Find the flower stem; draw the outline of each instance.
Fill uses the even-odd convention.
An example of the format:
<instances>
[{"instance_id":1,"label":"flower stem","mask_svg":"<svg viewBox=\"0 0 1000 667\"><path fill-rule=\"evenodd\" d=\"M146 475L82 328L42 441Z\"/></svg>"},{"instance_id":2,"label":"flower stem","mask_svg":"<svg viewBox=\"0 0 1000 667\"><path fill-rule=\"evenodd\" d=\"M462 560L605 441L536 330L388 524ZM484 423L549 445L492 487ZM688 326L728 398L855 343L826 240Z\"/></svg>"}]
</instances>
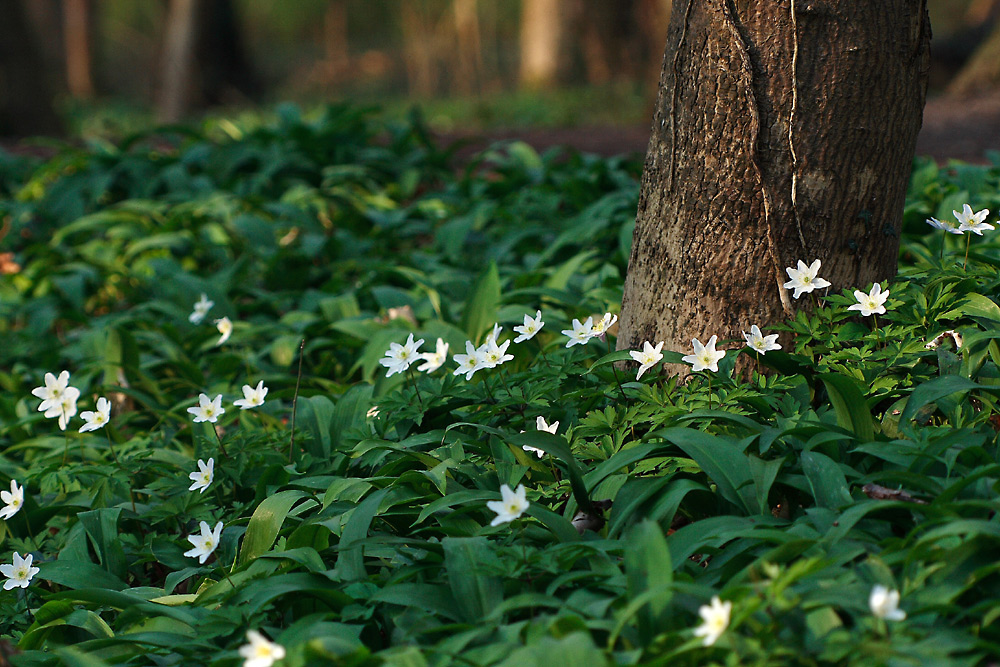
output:
<instances>
[{"instance_id":1,"label":"flower stem","mask_svg":"<svg viewBox=\"0 0 1000 667\"><path fill-rule=\"evenodd\" d=\"M627 402L627 398L620 381L615 364L613 362L611 365L618 388L622 398L623 403ZM608 353L611 354L610 341L605 337L606 346L607 344Z\"/></svg>"},{"instance_id":2,"label":"flower stem","mask_svg":"<svg viewBox=\"0 0 1000 667\"><path fill-rule=\"evenodd\" d=\"M708 394L709 410L713 409L712 408L712 377L711 373L707 373L708 380L708 384L709 390Z\"/></svg>"},{"instance_id":3,"label":"flower stem","mask_svg":"<svg viewBox=\"0 0 1000 667\"><path fill-rule=\"evenodd\" d=\"M209 427L215 435L220 446L220 450L224 458L228 459L229 458L224 446L223 441L214 423L209 423Z\"/></svg>"},{"instance_id":4,"label":"flower stem","mask_svg":"<svg viewBox=\"0 0 1000 667\"><path fill-rule=\"evenodd\" d=\"M425 410L422 403L422 398L413 375L413 370L407 367L407 376L417 396L421 411Z\"/></svg>"},{"instance_id":5,"label":"flower stem","mask_svg":"<svg viewBox=\"0 0 1000 667\"><path fill-rule=\"evenodd\" d=\"M302 366L304 345L305 339L300 340L299 353L299 360L296 384L292 404L291 429L289 455L289 463L291 463L293 458L295 433L297 401L302 373Z\"/></svg>"},{"instance_id":6,"label":"flower stem","mask_svg":"<svg viewBox=\"0 0 1000 667\"><path fill-rule=\"evenodd\" d=\"M967 240L967 244L965 256L965 260L963 264L963 270L965 270L967 265L969 251L971 239L971 235L967 234L966 236Z\"/></svg>"}]
</instances>

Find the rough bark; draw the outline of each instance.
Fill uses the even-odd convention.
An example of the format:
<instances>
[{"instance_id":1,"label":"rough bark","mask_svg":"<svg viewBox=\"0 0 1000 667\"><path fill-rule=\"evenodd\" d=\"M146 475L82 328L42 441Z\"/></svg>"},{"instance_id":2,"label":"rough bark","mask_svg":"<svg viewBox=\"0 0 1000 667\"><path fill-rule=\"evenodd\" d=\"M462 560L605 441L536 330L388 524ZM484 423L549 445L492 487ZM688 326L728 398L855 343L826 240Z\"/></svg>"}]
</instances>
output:
<instances>
[{"instance_id":1,"label":"rough bark","mask_svg":"<svg viewBox=\"0 0 1000 667\"><path fill-rule=\"evenodd\" d=\"M554 84L558 76L560 60L562 18L560 8L562 0L523 0L520 33L520 69L519 78L522 86L529 89L540 89Z\"/></svg>"},{"instance_id":2,"label":"rough bark","mask_svg":"<svg viewBox=\"0 0 1000 667\"><path fill-rule=\"evenodd\" d=\"M692 338L738 339L753 323L765 328L801 307L782 286L787 279L784 269L800 260L822 259L821 276L833 282L833 290L866 286L895 274L905 190L925 99L930 30L924 0L676 0L673 8L651 137L648 148L622 309L618 347L638 350L643 341L666 341L667 349L690 350Z\"/></svg>"}]
</instances>

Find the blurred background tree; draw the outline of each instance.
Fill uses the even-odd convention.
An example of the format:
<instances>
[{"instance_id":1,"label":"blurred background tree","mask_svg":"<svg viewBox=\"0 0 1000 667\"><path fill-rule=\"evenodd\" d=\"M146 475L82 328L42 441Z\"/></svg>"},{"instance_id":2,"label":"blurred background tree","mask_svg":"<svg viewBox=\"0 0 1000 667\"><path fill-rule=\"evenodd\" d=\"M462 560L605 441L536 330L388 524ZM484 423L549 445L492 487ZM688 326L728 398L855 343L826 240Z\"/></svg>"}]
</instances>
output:
<instances>
[{"instance_id":1,"label":"blurred background tree","mask_svg":"<svg viewBox=\"0 0 1000 667\"><path fill-rule=\"evenodd\" d=\"M429 109L428 120L440 128L583 123L648 125L662 61L671 0L296 0L290 3L267 0L4 0L0 5L0 132L11 135L58 132L65 120L73 133L121 130L120 124L181 120L212 108L242 109L286 99L306 104L346 99L401 107L418 101ZM1000 84L1000 0L929 0L935 35L932 88L957 94L995 90Z\"/></svg>"}]
</instances>

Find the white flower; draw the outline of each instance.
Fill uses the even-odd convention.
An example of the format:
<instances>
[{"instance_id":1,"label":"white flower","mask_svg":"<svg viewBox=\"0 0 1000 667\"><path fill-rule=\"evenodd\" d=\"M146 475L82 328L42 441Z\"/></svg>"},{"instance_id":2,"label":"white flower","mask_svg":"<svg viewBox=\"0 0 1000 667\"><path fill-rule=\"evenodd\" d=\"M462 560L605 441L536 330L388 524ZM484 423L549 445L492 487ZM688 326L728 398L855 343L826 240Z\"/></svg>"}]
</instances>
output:
<instances>
[{"instance_id":1,"label":"white flower","mask_svg":"<svg viewBox=\"0 0 1000 667\"><path fill-rule=\"evenodd\" d=\"M499 336L502 331L502 327L497 323L495 323L493 328L484 341L484 345L487 345L491 342L496 343Z\"/></svg>"},{"instance_id":2,"label":"white flower","mask_svg":"<svg viewBox=\"0 0 1000 667\"><path fill-rule=\"evenodd\" d=\"M199 558L199 564L204 564L210 554L211 555L217 547L219 543L223 526L222 521L218 522L213 531L205 521L200 521L201 535L190 535L186 538L195 547L183 553L186 556Z\"/></svg>"},{"instance_id":3,"label":"white flower","mask_svg":"<svg viewBox=\"0 0 1000 667\"><path fill-rule=\"evenodd\" d=\"M592 330L594 326L592 315L583 323L576 319L572 320L572 329L568 330L563 330L560 332L566 335L571 339L566 343L566 348L579 344L586 344L592 337Z\"/></svg>"},{"instance_id":4,"label":"white flower","mask_svg":"<svg viewBox=\"0 0 1000 667\"><path fill-rule=\"evenodd\" d=\"M209 399L207 395L203 393L199 395L199 405L195 407L191 407L186 410L194 416L194 422L197 423L207 421L213 423L217 422L218 417L226 411L222 406L222 395L220 394L213 399Z\"/></svg>"},{"instance_id":5,"label":"white flower","mask_svg":"<svg viewBox=\"0 0 1000 667\"><path fill-rule=\"evenodd\" d=\"M516 344L532 338L543 328L544 324L541 318L541 311L538 310L534 319L527 314L524 315L524 324L519 326L514 326L513 329L519 335L512 341Z\"/></svg>"},{"instance_id":6,"label":"white flower","mask_svg":"<svg viewBox=\"0 0 1000 667\"><path fill-rule=\"evenodd\" d=\"M952 212L960 224L958 228L960 232L969 231L981 236L983 230L993 230L996 228L984 221L989 214L989 209L984 209L974 213L970 205L965 204L961 213L957 211Z\"/></svg>"},{"instance_id":7,"label":"white flower","mask_svg":"<svg viewBox=\"0 0 1000 667\"><path fill-rule=\"evenodd\" d=\"M442 366L446 361L449 348L449 344L438 338L436 342L435 351L420 354L420 358L424 360L423 364L417 367L418 371L429 373L433 372Z\"/></svg>"},{"instance_id":8,"label":"white flower","mask_svg":"<svg viewBox=\"0 0 1000 667\"><path fill-rule=\"evenodd\" d=\"M935 228L943 230L956 235L962 235L963 233L958 224L950 221L942 221L932 217L924 221Z\"/></svg>"},{"instance_id":9,"label":"white flower","mask_svg":"<svg viewBox=\"0 0 1000 667\"><path fill-rule=\"evenodd\" d=\"M106 398L102 397L97 400L95 411L85 411L80 414L81 418L85 420L86 424L79 429L80 433L97 430L107 425L110 419L110 412L111 406L110 401Z\"/></svg>"},{"instance_id":10,"label":"white flower","mask_svg":"<svg viewBox=\"0 0 1000 667\"><path fill-rule=\"evenodd\" d=\"M651 368L662 360L663 356L661 352L664 342L660 342L654 347L646 340L642 351L630 351L629 353L632 358L640 364L637 374L637 381L645 371Z\"/></svg>"},{"instance_id":11,"label":"white flower","mask_svg":"<svg viewBox=\"0 0 1000 667\"><path fill-rule=\"evenodd\" d=\"M859 290L854 290L854 297L860 302L851 306L847 309L860 311L862 316L870 316L874 314L884 314L886 310L884 305L889 295L889 289L882 293L880 283L874 283L868 295Z\"/></svg>"},{"instance_id":12,"label":"white flower","mask_svg":"<svg viewBox=\"0 0 1000 667\"><path fill-rule=\"evenodd\" d=\"M47 418L58 418L58 424L61 431L66 429L70 418L76 415L77 411L77 400L80 395L80 391L74 387L69 387L65 388L57 403L51 405L43 415Z\"/></svg>"},{"instance_id":13,"label":"white flower","mask_svg":"<svg viewBox=\"0 0 1000 667\"><path fill-rule=\"evenodd\" d=\"M793 297L797 300L802 293L808 293L820 288L828 287L832 284L826 280L817 276L818 271L821 265L820 259L816 259L812 264L808 266L800 259L797 263L798 269L787 267L786 271L790 279L788 282L784 283L783 287L787 289L794 289Z\"/></svg>"},{"instance_id":14,"label":"white flower","mask_svg":"<svg viewBox=\"0 0 1000 667\"><path fill-rule=\"evenodd\" d=\"M741 332L746 341L748 347L760 354L765 354L769 351L781 349L781 345L777 343L778 334L773 334L764 336L757 325L751 325L751 333Z\"/></svg>"},{"instance_id":15,"label":"white flower","mask_svg":"<svg viewBox=\"0 0 1000 667\"><path fill-rule=\"evenodd\" d=\"M241 408L241 410L260 406L264 404L268 390L261 379L255 388L248 385L243 385L242 390L244 395L243 399L234 400L234 405Z\"/></svg>"},{"instance_id":16,"label":"white flower","mask_svg":"<svg viewBox=\"0 0 1000 667\"><path fill-rule=\"evenodd\" d=\"M492 369L501 364L514 358L513 356L505 353L511 341L507 340L499 347L493 339L488 339L486 343L477 350L477 354L480 358L483 367Z\"/></svg>"},{"instance_id":17,"label":"white flower","mask_svg":"<svg viewBox=\"0 0 1000 667\"><path fill-rule=\"evenodd\" d=\"M69 371L63 370L57 377L51 373L46 373L44 377L45 386L34 388L31 393L35 396L42 399L42 403L36 408L41 412L47 412L50 408L60 405L64 392L67 390L70 377Z\"/></svg>"},{"instance_id":18,"label":"white flower","mask_svg":"<svg viewBox=\"0 0 1000 667\"><path fill-rule=\"evenodd\" d=\"M491 523L491 527L512 521L520 517L528 507L529 503L526 498L526 491L523 484L519 485L516 491L512 491L508 485L504 484L500 488L502 500L498 501L487 501L487 507L498 514Z\"/></svg>"},{"instance_id":19,"label":"white flower","mask_svg":"<svg viewBox=\"0 0 1000 667\"><path fill-rule=\"evenodd\" d=\"M870 593L869 604L872 614L878 618L887 620L898 621L903 621L906 617L906 613L898 608L900 593L896 590L891 590L884 586L880 585L875 585Z\"/></svg>"},{"instance_id":20,"label":"white flower","mask_svg":"<svg viewBox=\"0 0 1000 667\"><path fill-rule=\"evenodd\" d=\"M477 350L470 341L466 341L466 354L458 354L454 355L454 361L458 363L459 367L453 372L453 375L466 374L466 381L471 380L471 378L476 371L484 367L480 356Z\"/></svg>"},{"instance_id":21,"label":"white flower","mask_svg":"<svg viewBox=\"0 0 1000 667\"><path fill-rule=\"evenodd\" d=\"M536 430L543 431L553 434L555 434L560 423L559 421L555 421L551 424L547 424L545 418L539 415L536 419Z\"/></svg>"},{"instance_id":22,"label":"white flower","mask_svg":"<svg viewBox=\"0 0 1000 667\"><path fill-rule=\"evenodd\" d=\"M207 314L210 309L214 306L214 302L207 299L207 294L202 293L198 302L195 303L193 307L193 311L189 316L189 321L194 324L199 324Z\"/></svg>"},{"instance_id":23,"label":"white flower","mask_svg":"<svg viewBox=\"0 0 1000 667\"><path fill-rule=\"evenodd\" d=\"M10 590L16 587L27 588L32 578L39 572L39 568L32 566L33 556L29 553L23 558L15 551L12 557L12 565L4 564L0 565L0 573L8 578L3 585L4 590Z\"/></svg>"},{"instance_id":24,"label":"white flower","mask_svg":"<svg viewBox=\"0 0 1000 667\"><path fill-rule=\"evenodd\" d=\"M702 371L707 369L713 372L718 372L717 362L725 356L726 352L715 348L717 336L713 335L704 347L697 338L692 340L694 350L694 354L682 357L682 361L692 364L692 371L697 372Z\"/></svg>"},{"instance_id":25,"label":"white flower","mask_svg":"<svg viewBox=\"0 0 1000 667\"><path fill-rule=\"evenodd\" d=\"M23 503L24 495L24 490L23 486L18 486L16 480L11 480L10 491L0 491L0 499L6 505L0 511L0 519L7 520L14 516L20 509Z\"/></svg>"},{"instance_id":26,"label":"white flower","mask_svg":"<svg viewBox=\"0 0 1000 667\"><path fill-rule=\"evenodd\" d=\"M424 343L424 338L414 342L413 335L411 332L405 344L401 345L394 342L390 344L389 350L385 352L385 357L379 360L379 363L388 369L385 377L390 377L394 374L404 372L420 357L417 352L420 346Z\"/></svg>"},{"instance_id":27,"label":"white flower","mask_svg":"<svg viewBox=\"0 0 1000 667\"><path fill-rule=\"evenodd\" d=\"M242 667L271 667L275 661L280 660L285 657L285 649L280 645L272 642L255 630L249 630L246 637L250 643L240 647L239 655L245 659Z\"/></svg>"},{"instance_id":28,"label":"white flower","mask_svg":"<svg viewBox=\"0 0 1000 667\"><path fill-rule=\"evenodd\" d=\"M603 339L608 329L617 322L618 318L617 315L613 315L610 313L606 313L601 319L594 322L591 327L591 337L597 337Z\"/></svg>"},{"instance_id":29,"label":"white flower","mask_svg":"<svg viewBox=\"0 0 1000 667\"><path fill-rule=\"evenodd\" d=\"M539 415L536 419L536 430L556 434L560 422L555 420L552 424L548 424L543 416ZM542 458L545 454L544 450L527 445L522 445L522 449L527 452L535 454L538 458ZM524 433L523 429L520 433Z\"/></svg>"},{"instance_id":30,"label":"white flower","mask_svg":"<svg viewBox=\"0 0 1000 667\"><path fill-rule=\"evenodd\" d=\"M694 630L695 636L703 637L703 646L712 646L727 628L730 620L732 605L731 601L722 602L718 596L713 596L710 605L702 605L699 609L699 614L704 622Z\"/></svg>"},{"instance_id":31,"label":"white flower","mask_svg":"<svg viewBox=\"0 0 1000 667\"><path fill-rule=\"evenodd\" d=\"M216 342L215 346L221 345L229 339L233 331L233 323L228 317L224 317L215 321L216 327L221 335L220 339Z\"/></svg>"},{"instance_id":32,"label":"white flower","mask_svg":"<svg viewBox=\"0 0 1000 667\"><path fill-rule=\"evenodd\" d=\"M199 470L188 474L193 483L189 486L189 491L193 491L197 490L202 493L210 486L214 479L214 458L210 458L206 464L203 460L199 459L197 463Z\"/></svg>"}]
</instances>

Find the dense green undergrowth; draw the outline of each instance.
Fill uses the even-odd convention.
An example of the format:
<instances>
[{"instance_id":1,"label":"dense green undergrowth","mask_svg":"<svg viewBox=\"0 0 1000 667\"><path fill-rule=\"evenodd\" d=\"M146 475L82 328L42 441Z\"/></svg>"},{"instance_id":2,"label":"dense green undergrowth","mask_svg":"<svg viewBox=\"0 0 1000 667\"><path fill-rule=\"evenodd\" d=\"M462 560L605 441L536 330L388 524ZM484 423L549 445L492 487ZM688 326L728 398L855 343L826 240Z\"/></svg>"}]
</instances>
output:
<instances>
[{"instance_id":1,"label":"dense green undergrowth","mask_svg":"<svg viewBox=\"0 0 1000 667\"><path fill-rule=\"evenodd\" d=\"M39 570L25 588L0 591L0 627L15 665L238 665L248 630L260 630L287 650L282 665L978 664L1000 653L999 517L1000 246L990 234L973 240L964 268L965 239L932 230L924 218L948 218L963 205L1000 210L1000 168L916 161L905 217L900 269L884 317L863 318L848 310L855 285L833 285L820 307L789 322L749 323L786 336L786 348L751 361L751 378L732 372L743 341L726 341L719 371L676 383L682 350L641 376L609 337L566 348L571 321L618 310L638 192L639 164L507 144L459 166L415 124L387 125L357 108L337 107L308 120L286 107L274 125L218 138L192 130L137 136L120 144L65 149L46 162L0 155L0 210L6 231L0 299L0 485L23 484L24 505L0 526L2 562L30 553ZM539 335L508 347L513 360L465 379L450 357L501 324L500 342L539 308L545 324ZM409 335L450 344L449 360L440 370L387 377L378 359ZM32 390L66 369L82 394L66 431L40 411ZM695 636L700 608L716 595L733 606L727 629L711 647ZM523 483L530 505L521 518L494 526L487 503ZM202 522L223 524L220 542L204 563L184 554ZM868 597L877 584L900 592L904 621L873 616ZM213 425L191 419L200 394L223 397L224 414ZM109 426L79 433L101 396L113 404ZM242 411L232 403L261 380L269 389L263 405ZM188 490L199 459L214 459L214 478L206 490ZM198 324L188 318L202 293L214 305ZM222 344L214 321L227 316L235 325ZM536 418L560 422L555 434L536 430Z\"/></svg>"}]
</instances>

